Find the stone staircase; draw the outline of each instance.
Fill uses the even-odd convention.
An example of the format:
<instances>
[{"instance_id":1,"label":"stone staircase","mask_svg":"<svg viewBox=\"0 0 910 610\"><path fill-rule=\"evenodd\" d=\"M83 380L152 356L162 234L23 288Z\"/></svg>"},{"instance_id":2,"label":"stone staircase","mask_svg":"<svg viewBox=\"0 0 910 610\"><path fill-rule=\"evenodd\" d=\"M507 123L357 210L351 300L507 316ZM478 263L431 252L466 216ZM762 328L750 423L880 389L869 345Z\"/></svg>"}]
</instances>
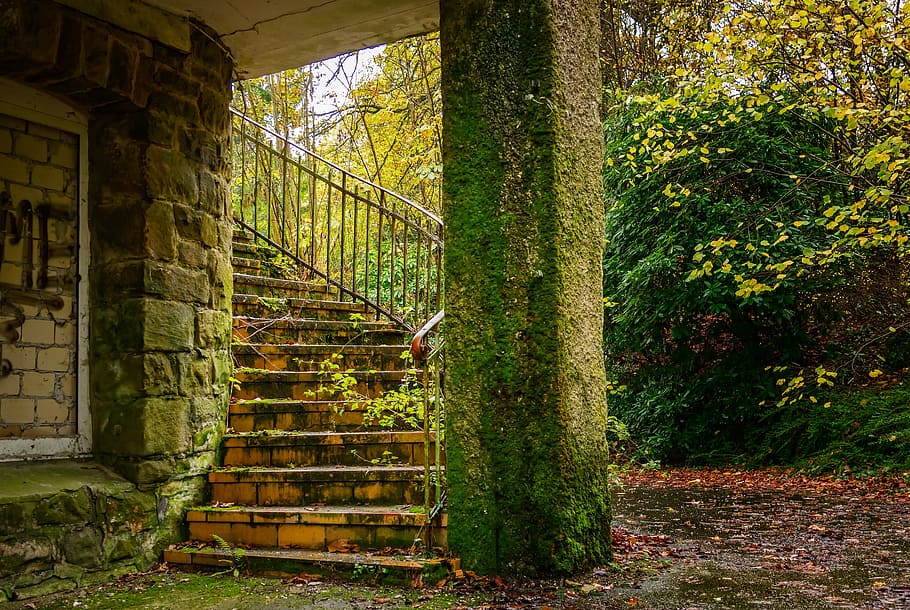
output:
<instances>
[{"instance_id":1,"label":"stone staircase","mask_svg":"<svg viewBox=\"0 0 910 610\"><path fill-rule=\"evenodd\" d=\"M384 428L365 420L361 401L398 388L410 376L403 356L411 334L393 322L377 321L364 305L340 300L333 286L289 279L275 263L273 251L256 246L244 232L234 232L233 354L235 362L234 385L222 453L222 466L209 473L210 505L188 511L189 543L168 548L164 558L169 564L224 569L242 559L244 567L259 573L291 574L328 572L394 576L418 585L427 572L445 572L445 559L427 559L429 549L438 552L446 546L444 513L428 528L424 509L425 447L423 430ZM343 373L341 380L333 379L333 373Z\"/></svg>"}]
</instances>

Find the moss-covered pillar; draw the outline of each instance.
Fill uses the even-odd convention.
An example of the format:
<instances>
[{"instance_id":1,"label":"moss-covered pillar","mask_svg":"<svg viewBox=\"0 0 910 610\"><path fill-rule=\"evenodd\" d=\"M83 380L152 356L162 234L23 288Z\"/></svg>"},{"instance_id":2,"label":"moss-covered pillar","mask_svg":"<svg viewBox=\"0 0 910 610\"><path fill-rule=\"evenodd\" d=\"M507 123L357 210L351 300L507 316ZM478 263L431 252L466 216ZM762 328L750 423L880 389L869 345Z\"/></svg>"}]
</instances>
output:
<instances>
[{"instance_id":1,"label":"moss-covered pillar","mask_svg":"<svg viewBox=\"0 0 910 610\"><path fill-rule=\"evenodd\" d=\"M600 79L597 55L599 37L598 0L441 0L444 119L444 206L446 223L447 461L450 548L468 567L483 571L536 573L569 572L610 559L610 511L607 482L605 377L601 345L602 327L601 258L603 239L603 212L601 192L602 137L599 121Z\"/></svg>"}]
</instances>

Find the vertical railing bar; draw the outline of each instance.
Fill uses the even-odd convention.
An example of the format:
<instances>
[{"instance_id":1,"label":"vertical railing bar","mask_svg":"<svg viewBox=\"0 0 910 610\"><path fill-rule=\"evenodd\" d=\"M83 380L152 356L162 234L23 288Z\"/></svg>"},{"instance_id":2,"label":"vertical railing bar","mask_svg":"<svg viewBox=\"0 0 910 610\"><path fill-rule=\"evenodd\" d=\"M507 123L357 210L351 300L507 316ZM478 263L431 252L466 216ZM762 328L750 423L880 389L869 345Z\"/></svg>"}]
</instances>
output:
<instances>
[{"instance_id":1,"label":"vertical railing bar","mask_svg":"<svg viewBox=\"0 0 910 610\"><path fill-rule=\"evenodd\" d=\"M315 268L316 234L316 215L315 170L315 160L310 164L313 165L313 171L307 175L307 184L309 200L310 220L310 233L309 256L309 263L311 268Z\"/></svg>"},{"instance_id":2,"label":"vertical railing bar","mask_svg":"<svg viewBox=\"0 0 910 610\"><path fill-rule=\"evenodd\" d=\"M287 249L287 241L286 237L287 229L287 212L286 208L288 197L287 190L288 186L287 181L287 165L288 161L287 154L287 149L281 153L281 169L282 173L281 180L281 201L279 202L281 214L280 226L281 232L281 244L283 248Z\"/></svg>"},{"instance_id":3,"label":"vertical railing bar","mask_svg":"<svg viewBox=\"0 0 910 610\"><path fill-rule=\"evenodd\" d=\"M370 236L371 226L370 222L371 210L371 206L369 201L363 200L366 208L365 231L364 254L364 289L363 294L368 295L370 291L370 286L369 282L370 276L369 268L370 242L371 241Z\"/></svg>"},{"instance_id":4,"label":"vertical railing bar","mask_svg":"<svg viewBox=\"0 0 910 610\"><path fill-rule=\"evenodd\" d=\"M246 121L240 121L240 164L241 168L240 179L240 215L242 223L246 223L245 210L245 197L246 175L246 152L245 139Z\"/></svg>"},{"instance_id":5,"label":"vertical railing bar","mask_svg":"<svg viewBox=\"0 0 910 610\"><path fill-rule=\"evenodd\" d=\"M378 235L377 242L376 275L376 285L375 302L382 307L381 294L382 262L383 223L385 209L383 193L380 193L380 206L377 212L378 216ZM377 308L376 315L376 319L379 320L380 313Z\"/></svg>"},{"instance_id":6,"label":"vertical railing bar","mask_svg":"<svg viewBox=\"0 0 910 610\"><path fill-rule=\"evenodd\" d=\"M341 183L341 219L340 250L339 259L340 263L339 268L339 283L344 286L345 249L346 229L346 178L347 174L343 172Z\"/></svg>"},{"instance_id":7,"label":"vertical railing bar","mask_svg":"<svg viewBox=\"0 0 910 610\"><path fill-rule=\"evenodd\" d=\"M356 293L357 288L357 249L358 227L358 216L359 212L358 207L359 203L355 186L355 190L352 196L353 200L353 206L354 210L353 215L352 263L351 278L351 283Z\"/></svg>"},{"instance_id":8,"label":"vertical railing bar","mask_svg":"<svg viewBox=\"0 0 910 610\"><path fill-rule=\"evenodd\" d=\"M331 240L332 236L331 229L331 197L332 171L329 169L326 185L326 226L325 230L326 240L326 267L325 272L327 281L331 281Z\"/></svg>"},{"instance_id":9,"label":"vertical railing bar","mask_svg":"<svg viewBox=\"0 0 910 610\"><path fill-rule=\"evenodd\" d=\"M426 294L425 313L424 318L427 319L432 315L431 311L433 306L432 302L431 287L433 279L432 276L432 254L433 242L429 239L427 240L426 279Z\"/></svg>"},{"instance_id":10,"label":"vertical railing bar","mask_svg":"<svg viewBox=\"0 0 910 610\"><path fill-rule=\"evenodd\" d=\"M408 222L404 222L403 254L402 275L402 291L403 313L406 313L407 309L411 308L410 306L407 282L408 270L408 245L409 231L410 231ZM407 210L406 213L406 220L410 220L407 217ZM416 308L413 308L415 313L416 315Z\"/></svg>"},{"instance_id":11,"label":"vertical railing bar","mask_svg":"<svg viewBox=\"0 0 910 610\"><path fill-rule=\"evenodd\" d=\"M421 245L422 239L420 231L417 232L417 242L415 246L415 306L414 310L416 318L419 320L421 316L420 301L421 281L420 277L421 265L420 257L421 251Z\"/></svg>"},{"instance_id":12,"label":"vertical railing bar","mask_svg":"<svg viewBox=\"0 0 910 610\"><path fill-rule=\"evenodd\" d=\"M301 184L301 172L300 159L295 166L295 205L296 209L295 222L295 255L297 259L300 259L300 235L301 213L301 198L300 194Z\"/></svg>"},{"instance_id":13,"label":"vertical railing bar","mask_svg":"<svg viewBox=\"0 0 910 610\"><path fill-rule=\"evenodd\" d=\"M396 299L395 290L395 272L397 256L397 237L395 229L396 219L394 212L394 199L393 201L392 213L390 216L389 241L389 308L390 313L394 315Z\"/></svg>"},{"instance_id":14,"label":"vertical railing bar","mask_svg":"<svg viewBox=\"0 0 910 610\"><path fill-rule=\"evenodd\" d=\"M253 208L253 214L252 224L255 230L259 230L259 193L260 181L254 177ZM254 150L253 158L254 168L254 176L259 176L259 160L260 150L258 144L254 142L253 144ZM254 235L254 243L258 240Z\"/></svg>"}]
</instances>

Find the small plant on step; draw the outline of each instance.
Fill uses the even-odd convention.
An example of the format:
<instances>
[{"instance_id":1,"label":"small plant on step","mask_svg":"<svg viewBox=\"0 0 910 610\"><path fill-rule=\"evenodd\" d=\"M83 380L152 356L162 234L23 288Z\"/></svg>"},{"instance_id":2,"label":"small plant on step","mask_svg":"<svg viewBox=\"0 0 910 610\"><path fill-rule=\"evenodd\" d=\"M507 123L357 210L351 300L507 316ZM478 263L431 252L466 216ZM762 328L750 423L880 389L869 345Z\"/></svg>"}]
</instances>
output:
<instances>
[{"instance_id":1,"label":"small plant on step","mask_svg":"<svg viewBox=\"0 0 910 610\"><path fill-rule=\"evenodd\" d=\"M400 458L392 453L391 451L384 451L381 457L368 459L360 455L360 453L355 449L349 451L354 457L366 463L369 463L375 465L384 465L391 466L400 463Z\"/></svg>"},{"instance_id":2,"label":"small plant on step","mask_svg":"<svg viewBox=\"0 0 910 610\"><path fill-rule=\"evenodd\" d=\"M257 301L272 313L285 313L288 309L288 300L285 298L259 296Z\"/></svg>"},{"instance_id":3,"label":"small plant on step","mask_svg":"<svg viewBox=\"0 0 910 610\"><path fill-rule=\"evenodd\" d=\"M213 534L212 537L218 548L227 554L227 557L218 561L227 564L227 569L216 574L224 574L229 573L238 578L247 563L246 556L246 551L242 548L234 547L224 539L216 534Z\"/></svg>"}]
</instances>

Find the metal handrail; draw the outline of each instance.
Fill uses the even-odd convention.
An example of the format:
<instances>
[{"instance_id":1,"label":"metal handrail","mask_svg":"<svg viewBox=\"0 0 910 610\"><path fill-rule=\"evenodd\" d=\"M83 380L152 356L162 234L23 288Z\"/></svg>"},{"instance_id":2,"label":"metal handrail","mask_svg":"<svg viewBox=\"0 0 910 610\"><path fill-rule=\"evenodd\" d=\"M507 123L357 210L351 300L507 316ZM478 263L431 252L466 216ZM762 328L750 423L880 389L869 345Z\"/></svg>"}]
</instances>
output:
<instances>
[{"instance_id":1,"label":"metal handrail","mask_svg":"<svg viewBox=\"0 0 910 610\"><path fill-rule=\"evenodd\" d=\"M318 279L336 287L341 299L365 303L379 319L383 317L396 321L413 331L419 322L441 307L443 224L439 217L415 203L366 179L356 176L232 108L234 170L231 189L235 218L256 240L277 250L300 270L302 279Z\"/></svg>"},{"instance_id":2,"label":"metal handrail","mask_svg":"<svg viewBox=\"0 0 910 610\"><path fill-rule=\"evenodd\" d=\"M444 341L441 337L440 325L444 318L444 310L441 310L422 326L412 338L409 350L415 365L422 371L423 401L424 462L426 471L424 506L428 525L432 527L432 522L441 512L445 503L445 488L441 463L444 440L443 428L444 406L444 363L443 351ZM429 335L435 332L439 338L432 346L428 340ZM431 449L434 453L432 482L430 475Z\"/></svg>"},{"instance_id":3,"label":"metal handrail","mask_svg":"<svg viewBox=\"0 0 910 610\"><path fill-rule=\"evenodd\" d=\"M415 362L418 363L426 361L430 354L430 350L425 340L428 334L438 326L444 318L444 310L440 310L435 316L422 326L414 336L411 342L409 351Z\"/></svg>"}]
</instances>

